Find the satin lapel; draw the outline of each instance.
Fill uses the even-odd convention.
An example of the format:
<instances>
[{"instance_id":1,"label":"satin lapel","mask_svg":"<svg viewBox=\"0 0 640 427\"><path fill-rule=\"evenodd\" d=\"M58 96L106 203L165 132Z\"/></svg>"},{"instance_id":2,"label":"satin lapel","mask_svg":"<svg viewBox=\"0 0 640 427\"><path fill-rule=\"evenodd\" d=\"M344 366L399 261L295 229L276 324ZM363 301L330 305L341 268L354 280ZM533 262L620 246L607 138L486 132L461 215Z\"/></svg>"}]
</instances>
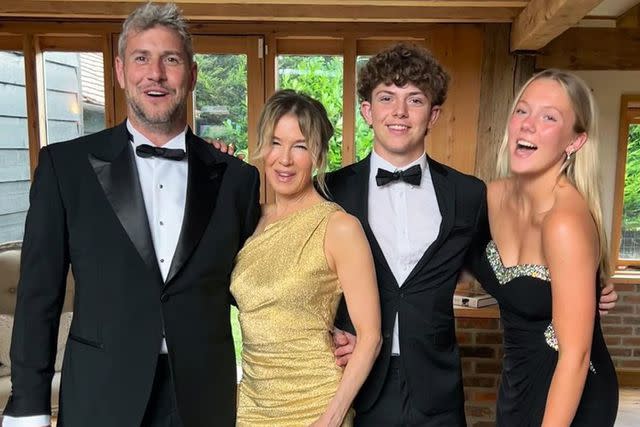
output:
<instances>
[{"instance_id":1,"label":"satin lapel","mask_svg":"<svg viewBox=\"0 0 640 427\"><path fill-rule=\"evenodd\" d=\"M89 154L88 159L92 166L105 195L126 233L147 266L157 275L161 276L158 266L149 226L146 210L132 148L127 135L126 126L123 124L115 128L110 141L104 141L104 144L111 144L105 152L96 154Z\"/></svg>"},{"instance_id":2,"label":"satin lapel","mask_svg":"<svg viewBox=\"0 0 640 427\"><path fill-rule=\"evenodd\" d=\"M166 281L165 286L171 281L184 265L201 239L209 222L216 203L218 193L227 164L221 162L217 162L206 143L200 140L189 130L186 137L186 146L189 170L188 177L186 203L181 231L176 249Z\"/></svg>"},{"instance_id":3,"label":"satin lapel","mask_svg":"<svg viewBox=\"0 0 640 427\"><path fill-rule=\"evenodd\" d=\"M407 278L405 283L409 283L416 274L423 269L426 263L431 259L433 255L442 245L446 240L455 222L455 188L453 183L448 179L446 169L440 164L428 158L429 166L429 170L431 175L435 193L442 219L438 235L436 239L427 249Z\"/></svg>"},{"instance_id":4,"label":"satin lapel","mask_svg":"<svg viewBox=\"0 0 640 427\"><path fill-rule=\"evenodd\" d=\"M351 197L354 201L352 213L360 220L370 245L376 266L380 267L388 273L388 276L394 278L393 274L374 234L370 227L368 219L368 200L369 190L370 160L370 155L365 159L352 167L354 174L350 177L353 181L347 184L348 189L352 189L351 193Z\"/></svg>"}]
</instances>

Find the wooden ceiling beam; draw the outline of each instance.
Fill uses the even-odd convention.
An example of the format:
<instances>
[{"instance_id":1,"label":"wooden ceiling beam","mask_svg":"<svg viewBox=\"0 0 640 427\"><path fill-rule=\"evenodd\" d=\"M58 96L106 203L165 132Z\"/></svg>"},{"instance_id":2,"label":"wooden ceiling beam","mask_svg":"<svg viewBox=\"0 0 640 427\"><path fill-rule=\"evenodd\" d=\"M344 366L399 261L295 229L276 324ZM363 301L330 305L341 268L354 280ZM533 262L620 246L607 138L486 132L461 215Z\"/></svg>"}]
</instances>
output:
<instances>
[{"instance_id":1,"label":"wooden ceiling beam","mask_svg":"<svg viewBox=\"0 0 640 427\"><path fill-rule=\"evenodd\" d=\"M574 70L640 70L640 28L571 28L557 38L552 41L540 51L536 58L536 68L540 69L551 68L560 68Z\"/></svg>"},{"instance_id":2,"label":"wooden ceiling beam","mask_svg":"<svg viewBox=\"0 0 640 427\"><path fill-rule=\"evenodd\" d=\"M512 25L511 38L511 51L528 50L537 50L543 47L552 40L577 23L603 0L531 0L527 6L517 17Z\"/></svg>"},{"instance_id":3,"label":"wooden ceiling beam","mask_svg":"<svg viewBox=\"0 0 640 427\"><path fill-rule=\"evenodd\" d=\"M236 21L240 20L271 21L344 22L511 22L528 2L520 0L469 0L465 1L445 0L434 1L422 0L401 0L397 2L385 0L344 0L297 1L289 0L259 1L237 0L233 2L191 0L193 1L181 1L179 5L190 20L197 21ZM64 19L75 18L109 20L122 20L143 1L115 1L95 0L61 1L22 0L22 1L0 1L0 17L17 18L41 18Z\"/></svg>"},{"instance_id":4,"label":"wooden ceiling beam","mask_svg":"<svg viewBox=\"0 0 640 427\"><path fill-rule=\"evenodd\" d=\"M640 28L640 3L627 11L616 19L616 27L621 28Z\"/></svg>"}]
</instances>

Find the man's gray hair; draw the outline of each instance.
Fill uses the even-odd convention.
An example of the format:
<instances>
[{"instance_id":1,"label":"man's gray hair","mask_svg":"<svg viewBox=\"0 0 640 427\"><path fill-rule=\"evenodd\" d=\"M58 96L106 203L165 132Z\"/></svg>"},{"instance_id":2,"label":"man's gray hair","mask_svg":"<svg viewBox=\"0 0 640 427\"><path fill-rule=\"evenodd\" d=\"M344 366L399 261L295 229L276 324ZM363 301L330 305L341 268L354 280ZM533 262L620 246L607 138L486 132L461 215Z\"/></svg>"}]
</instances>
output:
<instances>
[{"instance_id":1,"label":"man's gray hair","mask_svg":"<svg viewBox=\"0 0 640 427\"><path fill-rule=\"evenodd\" d=\"M173 30L178 34L182 41L183 47L187 55L189 63L193 63L193 49L191 36L188 30L188 26L178 6L174 3L156 4L149 2L139 7L128 16L124 22L118 41L118 54L121 59L124 59L126 49L127 39L129 35L150 29L157 26L165 27Z\"/></svg>"}]
</instances>

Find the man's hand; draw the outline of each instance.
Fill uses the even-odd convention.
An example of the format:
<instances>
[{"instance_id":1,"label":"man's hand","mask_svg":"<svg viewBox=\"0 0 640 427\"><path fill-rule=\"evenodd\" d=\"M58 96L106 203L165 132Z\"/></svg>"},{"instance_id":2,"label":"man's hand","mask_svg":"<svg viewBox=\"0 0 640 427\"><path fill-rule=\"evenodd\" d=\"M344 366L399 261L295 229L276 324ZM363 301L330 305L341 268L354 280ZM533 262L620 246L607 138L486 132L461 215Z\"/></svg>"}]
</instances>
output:
<instances>
[{"instance_id":1,"label":"man's hand","mask_svg":"<svg viewBox=\"0 0 640 427\"><path fill-rule=\"evenodd\" d=\"M233 156L235 152L235 146L232 144L227 144L221 140L209 138L204 138L204 140L210 144L215 148L222 152ZM237 158L241 160L245 160L245 156L242 154L238 154Z\"/></svg>"},{"instance_id":2,"label":"man's hand","mask_svg":"<svg viewBox=\"0 0 640 427\"><path fill-rule=\"evenodd\" d=\"M618 295L615 290L613 284L610 283L602 289L598 307L599 309L600 315L606 315L610 311L614 309L616 305L618 299Z\"/></svg>"},{"instance_id":3,"label":"man's hand","mask_svg":"<svg viewBox=\"0 0 640 427\"><path fill-rule=\"evenodd\" d=\"M335 348L334 354L336 358L336 364L341 367L345 367L347 364L355 347L357 339L356 336L349 333L336 328L334 328L333 336L333 340Z\"/></svg>"}]
</instances>

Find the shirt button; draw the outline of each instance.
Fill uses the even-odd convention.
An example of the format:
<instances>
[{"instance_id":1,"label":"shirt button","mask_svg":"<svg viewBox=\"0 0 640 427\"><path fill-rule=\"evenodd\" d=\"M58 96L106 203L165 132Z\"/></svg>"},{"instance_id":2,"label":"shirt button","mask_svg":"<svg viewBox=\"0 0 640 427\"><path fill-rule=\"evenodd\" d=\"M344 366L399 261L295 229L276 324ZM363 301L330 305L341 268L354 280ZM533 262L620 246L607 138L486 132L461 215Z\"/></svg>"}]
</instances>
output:
<instances>
[{"instance_id":1,"label":"shirt button","mask_svg":"<svg viewBox=\"0 0 640 427\"><path fill-rule=\"evenodd\" d=\"M160 263L164 263L164 259L160 259Z\"/></svg>"},{"instance_id":2,"label":"shirt button","mask_svg":"<svg viewBox=\"0 0 640 427\"><path fill-rule=\"evenodd\" d=\"M163 189L163 185L161 183L159 186L160 189Z\"/></svg>"},{"instance_id":3,"label":"shirt button","mask_svg":"<svg viewBox=\"0 0 640 427\"><path fill-rule=\"evenodd\" d=\"M162 227L164 224L164 222L163 221L159 221L159 223Z\"/></svg>"}]
</instances>

